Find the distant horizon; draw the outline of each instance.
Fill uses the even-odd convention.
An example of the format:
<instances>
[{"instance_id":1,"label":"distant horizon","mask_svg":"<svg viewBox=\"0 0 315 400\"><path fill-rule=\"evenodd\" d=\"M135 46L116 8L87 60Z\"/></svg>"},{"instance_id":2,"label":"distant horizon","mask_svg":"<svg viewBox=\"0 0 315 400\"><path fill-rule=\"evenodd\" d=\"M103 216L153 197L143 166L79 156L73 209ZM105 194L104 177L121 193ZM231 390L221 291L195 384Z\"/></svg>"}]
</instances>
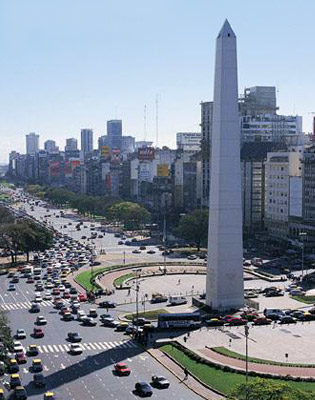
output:
<instances>
[{"instance_id":1,"label":"distant horizon","mask_svg":"<svg viewBox=\"0 0 315 400\"><path fill-rule=\"evenodd\" d=\"M108 2L95 0L92 5L82 0L57 1L45 4L39 0L5 0L0 7L0 43L3 55L0 78L2 93L0 101L1 117L0 135L5 139L0 151L0 162L6 164L10 150L25 152L25 135L31 132L39 133L41 148L45 140L52 139L62 149L67 138L74 137L80 142L80 131L85 125L94 131L94 147L98 136L106 135L106 120L123 119L123 135L132 135L138 140L156 141L156 98L158 102L159 145L175 148L176 132L200 132L200 101L212 101L214 72L214 50L216 37L227 17L237 37L238 57L239 94L243 93L245 87L260 86L276 86L278 113L286 115L301 115L303 119L303 132L308 133L312 130L313 106L315 56L313 51L312 30L315 4L298 4L292 0L267 1L260 5L244 0L241 5L229 0L219 5L203 0L184 5L180 0L154 2L144 0ZM144 127L144 108L146 104L146 122ZM272 12L267 8L270 1Z\"/></svg>"}]
</instances>

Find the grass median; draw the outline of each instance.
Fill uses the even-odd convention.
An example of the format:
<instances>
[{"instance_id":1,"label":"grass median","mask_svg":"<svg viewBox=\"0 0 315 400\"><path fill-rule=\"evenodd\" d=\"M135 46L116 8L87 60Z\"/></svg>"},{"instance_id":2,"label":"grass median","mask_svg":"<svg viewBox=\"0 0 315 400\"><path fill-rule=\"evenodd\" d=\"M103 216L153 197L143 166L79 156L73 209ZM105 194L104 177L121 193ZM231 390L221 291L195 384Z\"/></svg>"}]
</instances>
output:
<instances>
[{"instance_id":1,"label":"grass median","mask_svg":"<svg viewBox=\"0 0 315 400\"><path fill-rule=\"evenodd\" d=\"M91 283L92 279L95 279L96 276L103 272L107 271L110 267L102 267L93 270L93 275L91 271L92 270L86 270L80 273L75 277L75 281L79 284L86 290L92 290L95 286L94 284L94 287Z\"/></svg>"},{"instance_id":2,"label":"grass median","mask_svg":"<svg viewBox=\"0 0 315 400\"><path fill-rule=\"evenodd\" d=\"M190 373L197 377L199 380L213 388L227 395L239 384L245 383L246 379L245 374L221 370L209 365L194 360L182 351L170 344L161 347L160 350L169 355L179 363L182 367L186 367ZM268 378L266 380L274 382L284 382L294 388L310 392L315 392L315 382L300 382ZM257 377L248 376L249 381L253 381L257 380Z\"/></svg>"},{"instance_id":3,"label":"grass median","mask_svg":"<svg viewBox=\"0 0 315 400\"><path fill-rule=\"evenodd\" d=\"M295 295L297 296L291 296L293 299L307 304L311 304L315 303L315 296Z\"/></svg>"},{"instance_id":4,"label":"grass median","mask_svg":"<svg viewBox=\"0 0 315 400\"><path fill-rule=\"evenodd\" d=\"M165 309L157 309L155 310L150 310L145 312L139 312L138 315L139 318L145 318L149 320L156 320L159 314L165 314L170 312ZM134 318L136 318L136 314L134 313L132 314L126 314L124 317L129 320L131 320Z\"/></svg>"},{"instance_id":5,"label":"grass median","mask_svg":"<svg viewBox=\"0 0 315 400\"><path fill-rule=\"evenodd\" d=\"M125 274L115 279L113 283L116 288L118 288L126 281L132 278L136 277L137 276L133 273L127 273L129 274Z\"/></svg>"}]
</instances>

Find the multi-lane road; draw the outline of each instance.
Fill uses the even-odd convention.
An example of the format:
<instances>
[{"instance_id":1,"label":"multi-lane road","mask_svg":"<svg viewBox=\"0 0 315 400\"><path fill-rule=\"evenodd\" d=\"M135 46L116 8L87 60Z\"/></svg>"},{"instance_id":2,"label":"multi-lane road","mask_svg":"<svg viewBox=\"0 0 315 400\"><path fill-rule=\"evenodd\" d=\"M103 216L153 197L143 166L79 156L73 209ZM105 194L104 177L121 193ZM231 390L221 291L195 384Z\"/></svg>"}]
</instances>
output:
<instances>
[{"instance_id":1,"label":"multi-lane road","mask_svg":"<svg viewBox=\"0 0 315 400\"><path fill-rule=\"evenodd\" d=\"M58 399L111 399L115 400L126 399L133 399L138 396L134 393L135 383L139 381L151 382L151 375L164 375L171 383L169 389L162 390L154 389L152 398L161 399L175 398L185 400L190 400L200 398L181 383L167 370L155 360L139 345L127 335L102 326L98 320L97 327L89 327L83 326L76 320L67 322L63 321L59 311L55 309L51 301L42 301L40 314L47 318L47 325L43 327L45 334L44 338L36 339L30 335L36 325L34 323L38 314L33 314L28 311L35 294L34 284L27 284L25 278L20 278L15 291L8 291L9 279L5 276L0 276L0 309L7 312L13 334L19 328L26 330L27 338L21 341L25 348L30 344L37 344L39 351L37 358L41 358L44 368L43 372L46 378L46 389L36 389L32 383L33 375L30 369L32 357L29 357L27 363L20 365L20 375L22 382L28 393L29 398L36 399L43 399L44 391L51 390L56 393ZM101 243L96 242L97 247L102 247L107 253L121 255L121 251L126 251L126 260L139 258L137 254L132 254L132 248L125 246L118 246L117 241L113 234L106 233L103 239L98 239ZM84 236L84 231L78 232L73 229L73 225L68 225L71 219L51 217L51 221L57 229L76 238ZM70 343L66 340L68 332L78 332L82 337L82 354L74 356L69 354ZM124 377L118 377L113 372L113 365L120 361L126 362L131 369L131 375ZM43 207L34 207L33 217L39 218L47 213ZM164 259L160 254L149 255L141 254L141 259L147 258ZM6 387L9 376L5 375L2 379L2 387ZM88 313L91 305L82 303L81 308ZM119 308L110 313L115 317L121 312ZM30 213L30 208L26 204L26 212ZM60 227L65 225L70 227L66 230ZM99 315L105 310L97 309Z\"/></svg>"}]
</instances>

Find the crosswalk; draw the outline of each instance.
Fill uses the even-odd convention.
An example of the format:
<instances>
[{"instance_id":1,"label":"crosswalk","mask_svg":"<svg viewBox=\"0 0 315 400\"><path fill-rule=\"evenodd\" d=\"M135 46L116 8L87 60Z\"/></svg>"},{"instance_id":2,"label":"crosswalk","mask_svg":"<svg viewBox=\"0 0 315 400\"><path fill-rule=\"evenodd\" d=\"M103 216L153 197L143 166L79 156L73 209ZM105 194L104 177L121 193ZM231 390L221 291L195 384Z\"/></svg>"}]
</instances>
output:
<instances>
[{"instance_id":1,"label":"crosswalk","mask_svg":"<svg viewBox=\"0 0 315 400\"><path fill-rule=\"evenodd\" d=\"M0 304L0 310L5 311L9 311L25 309L29 309L32 305L33 304L29 301L24 301L26 302L12 303L8 303ZM52 306L54 305L52 301L43 301L39 303L38 303L40 307L45 307ZM69 302L65 300L64 299L65 304L69 304Z\"/></svg>"},{"instance_id":2,"label":"crosswalk","mask_svg":"<svg viewBox=\"0 0 315 400\"><path fill-rule=\"evenodd\" d=\"M118 341L104 342L83 343L79 343L83 351L103 351L115 349L119 349L136 348L137 346L135 343L129 340L124 341L116 340ZM45 344L47 345L37 345L39 353L64 353L70 351L70 344L54 344L56 345L50 344L51 345Z\"/></svg>"}]
</instances>

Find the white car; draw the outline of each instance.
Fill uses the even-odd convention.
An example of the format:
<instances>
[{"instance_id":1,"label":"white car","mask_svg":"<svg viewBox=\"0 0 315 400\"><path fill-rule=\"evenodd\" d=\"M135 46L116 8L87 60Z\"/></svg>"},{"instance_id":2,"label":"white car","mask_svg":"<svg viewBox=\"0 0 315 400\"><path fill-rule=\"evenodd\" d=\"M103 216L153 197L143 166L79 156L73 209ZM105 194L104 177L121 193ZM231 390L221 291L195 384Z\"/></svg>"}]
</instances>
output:
<instances>
[{"instance_id":1,"label":"white car","mask_svg":"<svg viewBox=\"0 0 315 400\"><path fill-rule=\"evenodd\" d=\"M70 353L73 354L81 354L82 352L82 348L80 344L76 343L72 343L70 347Z\"/></svg>"},{"instance_id":2,"label":"white car","mask_svg":"<svg viewBox=\"0 0 315 400\"><path fill-rule=\"evenodd\" d=\"M26 339L26 333L24 329L17 329L16 336L17 339Z\"/></svg>"},{"instance_id":3,"label":"white car","mask_svg":"<svg viewBox=\"0 0 315 400\"><path fill-rule=\"evenodd\" d=\"M40 295L36 295L35 298L34 302L35 301L37 303L43 302L42 301L42 297Z\"/></svg>"},{"instance_id":4,"label":"white car","mask_svg":"<svg viewBox=\"0 0 315 400\"><path fill-rule=\"evenodd\" d=\"M36 324L39 325L46 325L47 323L47 321L45 317L43 316L38 316L36 320Z\"/></svg>"},{"instance_id":5,"label":"white car","mask_svg":"<svg viewBox=\"0 0 315 400\"><path fill-rule=\"evenodd\" d=\"M48 289L50 289L54 288L54 286L52 282L48 282L45 287Z\"/></svg>"},{"instance_id":6,"label":"white car","mask_svg":"<svg viewBox=\"0 0 315 400\"><path fill-rule=\"evenodd\" d=\"M61 291L65 291L65 286L63 285L59 285L59 290Z\"/></svg>"},{"instance_id":7,"label":"white car","mask_svg":"<svg viewBox=\"0 0 315 400\"><path fill-rule=\"evenodd\" d=\"M19 353L24 352L24 348L21 343L20 341L14 341L13 346L13 350L15 353Z\"/></svg>"},{"instance_id":8,"label":"white car","mask_svg":"<svg viewBox=\"0 0 315 400\"><path fill-rule=\"evenodd\" d=\"M45 293L44 298L44 300L48 300L46 301L52 300L52 295L49 293Z\"/></svg>"},{"instance_id":9,"label":"white car","mask_svg":"<svg viewBox=\"0 0 315 400\"><path fill-rule=\"evenodd\" d=\"M82 318L86 317L86 315L85 311L81 310L79 310L77 314L77 320L81 321L82 319Z\"/></svg>"}]
</instances>

